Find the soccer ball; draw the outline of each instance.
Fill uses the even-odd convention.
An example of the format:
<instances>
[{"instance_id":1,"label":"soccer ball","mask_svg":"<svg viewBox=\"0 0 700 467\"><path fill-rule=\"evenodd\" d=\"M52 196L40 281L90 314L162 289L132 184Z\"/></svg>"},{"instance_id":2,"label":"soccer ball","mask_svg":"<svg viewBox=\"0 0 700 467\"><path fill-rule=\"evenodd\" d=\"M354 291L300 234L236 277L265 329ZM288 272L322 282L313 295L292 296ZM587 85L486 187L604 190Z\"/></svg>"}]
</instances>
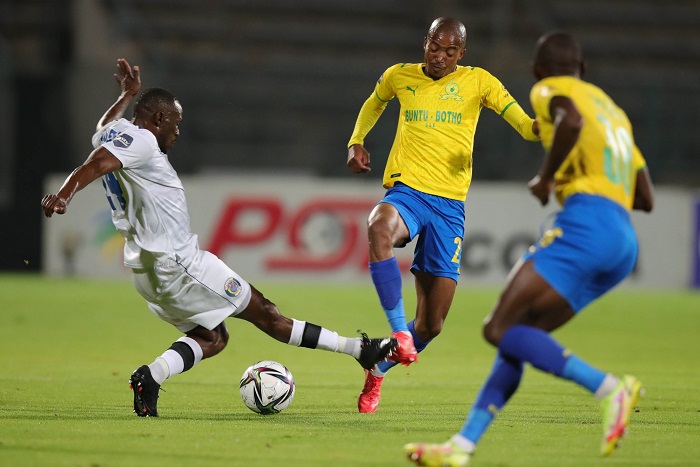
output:
<instances>
[{"instance_id":1,"label":"soccer ball","mask_svg":"<svg viewBox=\"0 0 700 467\"><path fill-rule=\"evenodd\" d=\"M240 394L245 405L253 411L262 415L275 414L287 408L292 402L295 392L295 386L292 374L284 365L275 361L265 360L256 363L247 368L240 379Z\"/></svg>"}]
</instances>

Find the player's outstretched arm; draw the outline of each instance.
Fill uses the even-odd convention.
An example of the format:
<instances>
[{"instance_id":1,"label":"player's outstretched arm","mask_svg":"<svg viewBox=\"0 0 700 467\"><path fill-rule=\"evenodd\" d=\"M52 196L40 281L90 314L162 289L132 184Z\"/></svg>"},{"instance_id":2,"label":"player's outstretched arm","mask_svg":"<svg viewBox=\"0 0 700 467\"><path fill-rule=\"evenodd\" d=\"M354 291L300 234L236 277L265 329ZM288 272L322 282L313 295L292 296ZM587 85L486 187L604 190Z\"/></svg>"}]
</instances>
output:
<instances>
[{"instance_id":1,"label":"player's outstretched arm","mask_svg":"<svg viewBox=\"0 0 700 467\"><path fill-rule=\"evenodd\" d=\"M103 147L100 147L93 151L84 164L74 170L61 187L57 194L47 194L42 199L41 205L45 216L50 218L55 213L60 214L64 214L74 195L93 181L98 178L121 168L122 164L116 157Z\"/></svg>"},{"instance_id":2,"label":"player's outstretched arm","mask_svg":"<svg viewBox=\"0 0 700 467\"><path fill-rule=\"evenodd\" d=\"M120 58L117 62L117 72L114 77L121 90L120 95L116 101L105 113L99 121L96 128L98 131L108 123L122 117L132 99L138 94L141 88L140 71L138 66L131 67L126 59Z\"/></svg>"}]
</instances>

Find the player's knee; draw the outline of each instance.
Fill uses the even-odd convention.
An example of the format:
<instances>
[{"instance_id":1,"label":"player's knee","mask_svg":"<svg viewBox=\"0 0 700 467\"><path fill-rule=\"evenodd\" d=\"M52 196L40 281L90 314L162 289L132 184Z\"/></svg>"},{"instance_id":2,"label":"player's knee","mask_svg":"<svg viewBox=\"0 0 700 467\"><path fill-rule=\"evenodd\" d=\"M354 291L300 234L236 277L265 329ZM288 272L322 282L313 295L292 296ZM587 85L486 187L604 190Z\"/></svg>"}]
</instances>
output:
<instances>
[{"instance_id":1,"label":"player's knee","mask_svg":"<svg viewBox=\"0 0 700 467\"><path fill-rule=\"evenodd\" d=\"M389 249L393 248L392 235L391 229L389 227L386 222L380 221L375 222L370 222L368 226L368 238L371 245L376 248L385 248Z\"/></svg>"},{"instance_id":2,"label":"player's knee","mask_svg":"<svg viewBox=\"0 0 700 467\"><path fill-rule=\"evenodd\" d=\"M506 330L507 329L495 320L489 320L483 325L482 332L483 336L486 341L495 346L498 346Z\"/></svg>"},{"instance_id":3,"label":"player's knee","mask_svg":"<svg viewBox=\"0 0 700 467\"><path fill-rule=\"evenodd\" d=\"M441 333L443 326L444 321L426 323L415 321L414 324L414 329L419 338L424 342L428 342L436 337Z\"/></svg>"}]
</instances>

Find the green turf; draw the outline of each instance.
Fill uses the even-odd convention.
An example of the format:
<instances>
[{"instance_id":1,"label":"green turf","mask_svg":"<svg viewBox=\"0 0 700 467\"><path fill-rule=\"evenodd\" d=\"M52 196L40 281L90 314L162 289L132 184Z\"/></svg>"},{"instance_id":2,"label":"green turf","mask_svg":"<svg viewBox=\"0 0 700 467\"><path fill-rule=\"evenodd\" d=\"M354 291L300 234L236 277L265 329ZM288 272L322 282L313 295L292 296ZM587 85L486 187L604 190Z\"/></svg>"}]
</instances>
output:
<instances>
[{"instance_id":1,"label":"green turf","mask_svg":"<svg viewBox=\"0 0 700 467\"><path fill-rule=\"evenodd\" d=\"M136 366L150 362L180 336L178 332L151 315L130 283L0 275L0 466L193 466L200 465L271 466L409 466L401 454L403 443L414 441L443 442L461 427L468 408L488 372L495 352L480 339L480 324L496 298L497 290L474 290L461 285L443 333L411 368L396 367L386 380L379 412L371 416L356 413L356 398L364 377L356 361L344 355L288 347L267 337L247 323L229 319L230 345L222 354L166 382L160 399L158 420L137 418L131 411L131 394L126 380ZM571 384L528 368L520 390L482 440L473 466L700 465L700 294L687 292L616 291L593 305L555 336L587 361L612 372L636 374L645 383L646 393L620 450L606 460L597 456L601 428L597 403L587 392ZM288 316L311 321L352 337L359 328L373 335L386 334L387 328L372 287L256 284ZM284 413L261 417L248 410L239 399L237 383L246 366L263 359L279 360L290 368L298 385L295 400ZM415 305L414 293L408 288L406 298L409 310Z\"/></svg>"}]
</instances>

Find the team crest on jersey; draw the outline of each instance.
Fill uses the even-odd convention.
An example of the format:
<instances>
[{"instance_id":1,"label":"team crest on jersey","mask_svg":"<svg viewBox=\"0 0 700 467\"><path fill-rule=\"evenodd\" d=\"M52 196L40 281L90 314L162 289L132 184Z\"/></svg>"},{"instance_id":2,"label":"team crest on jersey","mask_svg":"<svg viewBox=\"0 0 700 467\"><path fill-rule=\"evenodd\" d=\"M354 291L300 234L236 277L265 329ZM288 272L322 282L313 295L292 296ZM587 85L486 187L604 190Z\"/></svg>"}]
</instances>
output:
<instances>
[{"instance_id":1,"label":"team crest on jersey","mask_svg":"<svg viewBox=\"0 0 700 467\"><path fill-rule=\"evenodd\" d=\"M117 147L124 148L128 148L133 141L133 137L130 136L124 133L116 135L113 139L113 144Z\"/></svg>"},{"instance_id":2,"label":"team crest on jersey","mask_svg":"<svg viewBox=\"0 0 700 467\"><path fill-rule=\"evenodd\" d=\"M456 101L460 102L465 99L459 95L460 88L458 84L454 82L449 82L445 87L445 94L440 95L440 100L446 100L453 99Z\"/></svg>"},{"instance_id":3,"label":"team crest on jersey","mask_svg":"<svg viewBox=\"0 0 700 467\"><path fill-rule=\"evenodd\" d=\"M241 285L239 281L233 277L231 277L226 280L225 285L225 292L228 296L232 297L236 297L240 293L242 289Z\"/></svg>"}]
</instances>

